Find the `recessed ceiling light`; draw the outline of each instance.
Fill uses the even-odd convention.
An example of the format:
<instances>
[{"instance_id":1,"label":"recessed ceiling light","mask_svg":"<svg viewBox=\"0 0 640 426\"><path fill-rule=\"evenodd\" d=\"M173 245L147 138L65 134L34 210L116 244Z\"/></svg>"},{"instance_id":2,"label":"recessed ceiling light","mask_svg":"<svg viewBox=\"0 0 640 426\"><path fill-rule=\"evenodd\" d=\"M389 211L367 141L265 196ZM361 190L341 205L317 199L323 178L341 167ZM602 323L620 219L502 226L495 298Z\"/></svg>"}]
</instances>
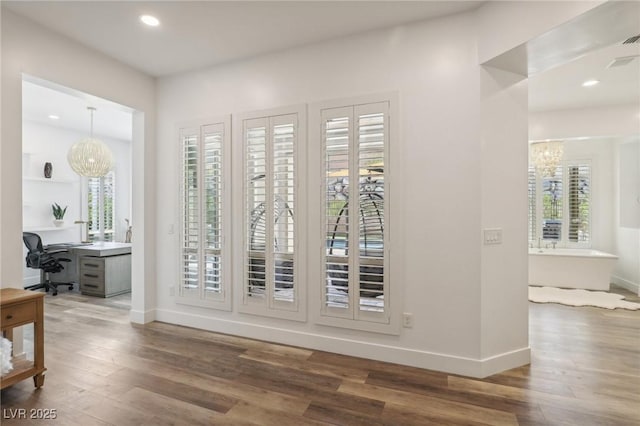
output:
<instances>
[{"instance_id":1,"label":"recessed ceiling light","mask_svg":"<svg viewBox=\"0 0 640 426\"><path fill-rule=\"evenodd\" d=\"M589 87L597 85L601 81L593 79L592 80L588 80L582 83L582 86L585 87Z\"/></svg>"},{"instance_id":2,"label":"recessed ceiling light","mask_svg":"<svg viewBox=\"0 0 640 426\"><path fill-rule=\"evenodd\" d=\"M57 115L52 114L48 116L49 119L54 120L58 120L60 117Z\"/></svg>"},{"instance_id":3,"label":"recessed ceiling light","mask_svg":"<svg viewBox=\"0 0 640 426\"><path fill-rule=\"evenodd\" d=\"M156 17L149 15L141 15L140 17L140 21L149 26L153 26L153 27L157 26L161 23L160 22Z\"/></svg>"}]
</instances>

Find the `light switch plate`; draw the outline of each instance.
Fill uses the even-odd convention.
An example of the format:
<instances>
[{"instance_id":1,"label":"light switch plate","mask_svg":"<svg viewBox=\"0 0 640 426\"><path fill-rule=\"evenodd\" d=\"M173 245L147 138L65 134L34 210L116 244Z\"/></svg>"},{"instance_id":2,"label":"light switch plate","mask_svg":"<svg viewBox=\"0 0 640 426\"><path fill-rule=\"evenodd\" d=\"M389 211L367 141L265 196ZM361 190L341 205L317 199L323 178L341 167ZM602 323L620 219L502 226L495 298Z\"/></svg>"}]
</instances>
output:
<instances>
[{"instance_id":1,"label":"light switch plate","mask_svg":"<svg viewBox=\"0 0 640 426\"><path fill-rule=\"evenodd\" d=\"M484 245L498 244L502 244L502 228L489 228L484 230Z\"/></svg>"}]
</instances>

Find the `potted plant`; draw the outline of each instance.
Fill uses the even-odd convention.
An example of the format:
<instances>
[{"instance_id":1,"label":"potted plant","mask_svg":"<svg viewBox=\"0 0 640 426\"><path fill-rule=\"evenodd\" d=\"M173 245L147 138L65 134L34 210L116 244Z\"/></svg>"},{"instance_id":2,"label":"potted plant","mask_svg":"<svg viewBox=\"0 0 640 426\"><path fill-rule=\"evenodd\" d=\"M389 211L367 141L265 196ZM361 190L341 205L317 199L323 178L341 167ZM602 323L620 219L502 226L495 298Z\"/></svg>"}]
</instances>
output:
<instances>
[{"instance_id":1,"label":"potted plant","mask_svg":"<svg viewBox=\"0 0 640 426\"><path fill-rule=\"evenodd\" d=\"M64 209L56 203L52 204L52 209L53 215L55 220L53 221L54 225L59 227L63 225L64 223L64 216L66 212L68 206L65 206Z\"/></svg>"}]
</instances>

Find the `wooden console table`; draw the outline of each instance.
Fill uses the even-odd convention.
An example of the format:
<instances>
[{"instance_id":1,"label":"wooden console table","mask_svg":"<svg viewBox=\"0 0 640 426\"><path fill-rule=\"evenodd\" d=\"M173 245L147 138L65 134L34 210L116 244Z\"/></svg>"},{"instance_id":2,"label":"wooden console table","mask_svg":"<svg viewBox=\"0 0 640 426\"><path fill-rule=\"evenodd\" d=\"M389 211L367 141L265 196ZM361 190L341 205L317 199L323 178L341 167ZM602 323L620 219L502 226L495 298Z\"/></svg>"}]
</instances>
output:
<instances>
[{"instance_id":1,"label":"wooden console table","mask_svg":"<svg viewBox=\"0 0 640 426\"><path fill-rule=\"evenodd\" d=\"M33 377L35 387L40 388L44 382L44 347L44 299L45 293L12 288L2 288L0 292L0 326L3 336L13 342L13 328L32 323L34 324L34 362L24 359L12 359L13 369L7 374L0 377L0 387L3 389L27 378Z\"/></svg>"}]
</instances>

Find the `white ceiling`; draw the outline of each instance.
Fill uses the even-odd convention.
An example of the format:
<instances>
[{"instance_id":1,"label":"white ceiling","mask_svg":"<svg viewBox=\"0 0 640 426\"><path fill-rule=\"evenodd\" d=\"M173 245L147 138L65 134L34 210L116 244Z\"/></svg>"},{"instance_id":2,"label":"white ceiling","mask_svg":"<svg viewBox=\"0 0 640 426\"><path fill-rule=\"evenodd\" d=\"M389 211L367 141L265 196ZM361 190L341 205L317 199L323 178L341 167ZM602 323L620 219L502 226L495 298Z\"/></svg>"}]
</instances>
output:
<instances>
[{"instance_id":1,"label":"white ceiling","mask_svg":"<svg viewBox=\"0 0 640 426\"><path fill-rule=\"evenodd\" d=\"M260 1L249 2L239 1L215 2L160 1L156 2L108 1L97 2L57 1L36 2L3 0L2 6L132 66L153 76L162 76L200 68L375 29L471 10L480 6L482 1L286 1L282 2ZM532 77L529 82L530 111L539 111L600 106L640 102L640 58L625 67L606 69L607 64L616 57L640 54L640 44L622 45L618 43ZM26 85L24 115L29 119L84 131L88 130L88 115L86 108L92 98L64 90L60 93L42 87ZM97 134L122 139L131 138L131 114L107 104L99 107L95 117ZM139 24L138 16L143 13L154 14L162 23L155 29ZM587 88L581 86L583 81L592 77L602 81L598 86ZM61 119L55 123L45 118L50 114L60 115Z\"/></svg>"},{"instance_id":2,"label":"white ceiling","mask_svg":"<svg viewBox=\"0 0 640 426\"><path fill-rule=\"evenodd\" d=\"M626 104L640 104L640 57L635 58L626 66L606 68L615 58L630 56L640 56L640 44L627 44L617 43L617 44L597 50L572 61L529 78L529 110L533 112L555 110L597 107ZM593 79L601 81L598 85L590 87L583 87L582 82Z\"/></svg>"},{"instance_id":3,"label":"white ceiling","mask_svg":"<svg viewBox=\"0 0 640 426\"><path fill-rule=\"evenodd\" d=\"M80 132L89 136L90 128L90 113L86 108L90 106L96 108L94 115L94 135L126 141L132 141L132 112L126 108L109 101L75 91L31 78L31 81L23 79L23 120L30 121ZM59 116L57 120L49 119L50 115Z\"/></svg>"},{"instance_id":4,"label":"white ceiling","mask_svg":"<svg viewBox=\"0 0 640 426\"><path fill-rule=\"evenodd\" d=\"M115 1L10 1L3 0L2 6L121 61L152 76L164 76L317 42L404 23L438 17L479 7L482 2L476 1L196 1L157 1L153 2ZM143 14L152 14L160 20L160 26L153 28L140 24L138 17Z\"/></svg>"}]
</instances>

